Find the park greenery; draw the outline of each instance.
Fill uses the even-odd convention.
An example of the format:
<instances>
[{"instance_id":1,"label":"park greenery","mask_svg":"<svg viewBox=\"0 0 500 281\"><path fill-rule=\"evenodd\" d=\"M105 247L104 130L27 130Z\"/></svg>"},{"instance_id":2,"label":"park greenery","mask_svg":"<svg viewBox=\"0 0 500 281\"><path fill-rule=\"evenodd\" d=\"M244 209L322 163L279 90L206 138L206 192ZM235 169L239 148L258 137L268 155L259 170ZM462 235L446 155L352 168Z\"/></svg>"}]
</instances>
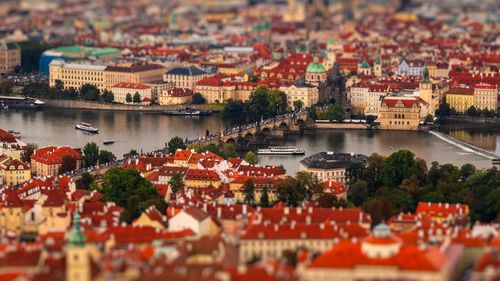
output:
<instances>
[{"instance_id":1,"label":"park greenery","mask_svg":"<svg viewBox=\"0 0 500 281\"><path fill-rule=\"evenodd\" d=\"M97 101L110 103L114 102L114 95L111 91L105 90L101 93L99 89L95 85L86 84L82 85L79 89L70 88L68 89L64 89L64 85L61 80L56 80L54 87L49 87L48 83L40 82L33 82L28 84L24 86L20 94L27 97L31 97L43 99L55 99L76 100Z\"/></svg>"},{"instance_id":2,"label":"park greenery","mask_svg":"<svg viewBox=\"0 0 500 281\"><path fill-rule=\"evenodd\" d=\"M85 145L82 151L83 151L83 155L84 165L86 167L90 167L94 166L98 164L105 164L112 163L116 161L116 157L112 152L105 150L100 150L98 146L95 142L90 142Z\"/></svg>"},{"instance_id":3,"label":"park greenery","mask_svg":"<svg viewBox=\"0 0 500 281\"><path fill-rule=\"evenodd\" d=\"M258 121L262 119L266 119L287 112L287 101L286 96L284 93L277 90L271 90L265 87L259 87L251 94L249 100L244 102L239 100L229 100L222 113L224 119L230 120L236 124L241 124Z\"/></svg>"},{"instance_id":4,"label":"park greenery","mask_svg":"<svg viewBox=\"0 0 500 281\"><path fill-rule=\"evenodd\" d=\"M500 172L495 167L487 170L477 170L472 164L466 164L460 167L450 164L441 165L437 162L432 162L429 168L426 162L407 150L401 150L386 157L374 153L369 157L366 165L354 164L347 172L349 182L348 201L371 214L375 223L388 219L392 215L402 212L414 212L418 202L439 202L468 204L471 210L471 218L475 221L489 222L500 219Z\"/></svg>"},{"instance_id":5,"label":"park greenery","mask_svg":"<svg viewBox=\"0 0 500 281\"><path fill-rule=\"evenodd\" d=\"M120 220L124 222L130 223L141 215L142 212L151 206L155 206L161 213L165 213L167 205L162 197L151 183L143 177L142 177L138 171L131 169L126 169L119 167L115 167L108 170L104 175L100 186L95 187L103 194L102 200L108 202L113 202L125 209L121 214Z\"/></svg>"},{"instance_id":6,"label":"park greenery","mask_svg":"<svg viewBox=\"0 0 500 281\"><path fill-rule=\"evenodd\" d=\"M199 93L194 93L192 96L192 104L204 104L206 103L206 99Z\"/></svg>"}]
</instances>

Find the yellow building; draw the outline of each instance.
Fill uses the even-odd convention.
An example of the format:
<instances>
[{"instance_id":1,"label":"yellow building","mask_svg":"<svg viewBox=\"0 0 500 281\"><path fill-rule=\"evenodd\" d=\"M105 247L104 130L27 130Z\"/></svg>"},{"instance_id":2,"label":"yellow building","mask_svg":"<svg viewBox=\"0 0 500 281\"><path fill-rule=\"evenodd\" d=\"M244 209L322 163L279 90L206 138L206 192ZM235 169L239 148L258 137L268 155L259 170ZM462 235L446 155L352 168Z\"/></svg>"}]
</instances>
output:
<instances>
[{"instance_id":1,"label":"yellow building","mask_svg":"<svg viewBox=\"0 0 500 281\"><path fill-rule=\"evenodd\" d=\"M280 87L280 91L284 92L286 94L287 98L288 107L294 108L294 101L301 101L303 104L303 108L308 108L318 103L319 97L319 91L317 87L304 83L297 83L291 85L287 87Z\"/></svg>"},{"instance_id":2,"label":"yellow building","mask_svg":"<svg viewBox=\"0 0 500 281\"><path fill-rule=\"evenodd\" d=\"M6 231L11 231L20 234L22 230L24 223L24 214L23 210L24 204L20 199L17 194L15 190L8 189L4 194L2 205L2 209L0 211L0 228Z\"/></svg>"},{"instance_id":3,"label":"yellow building","mask_svg":"<svg viewBox=\"0 0 500 281\"><path fill-rule=\"evenodd\" d=\"M107 66L104 72L104 84L105 88L109 90L113 85L120 83L143 83L145 84L163 80L164 69L165 70L163 66L155 64L141 63L123 63Z\"/></svg>"},{"instance_id":4,"label":"yellow building","mask_svg":"<svg viewBox=\"0 0 500 281\"><path fill-rule=\"evenodd\" d=\"M184 88L176 88L174 89L166 90L161 93L158 97L158 101L160 105L174 105L187 104L191 102L193 93L190 89Z\"/></svg>"},{"instance_id":5,"label":"yellow building","mask_svg":"<svg viewBox=\"0 0 500 281\"><path fill-rule=\"evenodd\" d=\"M470 107L474 105L474 90L470 88L464 87L456 87L450 89L445 95L445 101L449 104L450 108L458 112L462 113L467 111Z\"/></svg>"},{"instance_id":6,"label":"yellow building","mask_svg":"<svg viewBox=\"0 0 500 281\"><path fill-rule=\"evenodd\" d=\"M191 188L203 188L212 187L219 188L221 185L221 181L219 175L215 171L209 170L193 169L189 169L185 177L184 181L186 187Z\"/></svg>"},{"instance_id":7,"label":"yellow building","mask_svg":"<svg viewBox=\"0 0 500 281\"><path fill-rule=\"evenodd\" d=\"M207 73L200 69L196 67L191 66L189 67L177 67L170 70L165 73L163 79L164 81L174 83L176 88L186 88L194 90L195 87L198 82L199 81L204 78L207 77Z\"/></svg>"},{"instance_id":8,"label":"yellow building","mask_svg":"<svg viewBox=\"0 0 500 281\"><path fill-rule=\"evenodd\" d=\"M13 71L15 67L21 65L21 50L16 44L12 43L7 43L0 39L0 74L5 74Z\"/></svg>"},{"instance_id":9,"label":"yellow building","mask_svg":"<svg viewBox=\"0 0 500 281\"><path fill-rule=\"evenodd\" d=\"M112 65L108 66L104 65L85 63L70 63L59 59L55 59L50 63L49 68L50 75L49 78L49 86L52 87L56 86L56 81L61 81L65 89L73 88L77 89L86 84L94 85L102 92L104 89L111 90L113 86L119 83L144 83L144 84L161 81L163 77L164 68L160 65L139 63L128 63Z\"/></svg>"},{"instance_id":10,"label":"yellow building","mask_svg":"<svg viewBox=\"0 0 500 281\"><path fill-rule=\"evenodd\" d=\"M498 91L497 87L490 84L481 83L474 86L474 105L476 109L482 109L480 110L486 109L490 110L497 111L498 103Z\"/></svg>"},{"instance_id":11,"label":"yellow building","mask_svg":"<svg viewBox=\"0 0 500 281\"><path fill-rule=\"evenodd\" d=\"M2 157L0 157L0 175L3 180L3 184L9 186L15 186L22 183L29 181L31 178L31 170L29 165L19 160L9 157L5 157L2 161ZM1 185L1 179L0 182Z\"/></svg>"},{"instance_id":12,"label":"yellow building","mask_svg":"<svg viewBox=\"0 0 500 281\"><path fill-rule=\"evenodd\" d=\"M128 96L129 94L132 99L136 93L139 94L141 101L147 98L151 101L153 100L152 93L152 88L147 85L140 83L128 83L122 82L112 86L111 90L114 96L114 101L121 103L126 103L127 94Z\"/></svg>"},{"instance_id":13,"label":"yellow building","mask_svg":"<svg viewBox=\"0 0 500 281\"><path fill-rule=\"evenodd\" d=\"M418 130L420 119L420 99L416 97L398 97L394 96L392 97L386 97L382 100L379 112L378 119L380 123L380 128L388 130Z\"/></svg>"},{"instance_id":14,"label":"yellow building","mask_svg":"<svg viewBox=\"0 0 500 281\"><path fill-rule=\"evenodd\" d=\"M50 75L49 76L49 87L56 87L56 81L61 81L65 89L73 88L76 89L80 89L82 85L88 84L93 85L102 91L105 89L104 77L105 65L78 63L68 63L63 60L55 59L50 63L49 68Z\"/></svg>"}]
</instances>

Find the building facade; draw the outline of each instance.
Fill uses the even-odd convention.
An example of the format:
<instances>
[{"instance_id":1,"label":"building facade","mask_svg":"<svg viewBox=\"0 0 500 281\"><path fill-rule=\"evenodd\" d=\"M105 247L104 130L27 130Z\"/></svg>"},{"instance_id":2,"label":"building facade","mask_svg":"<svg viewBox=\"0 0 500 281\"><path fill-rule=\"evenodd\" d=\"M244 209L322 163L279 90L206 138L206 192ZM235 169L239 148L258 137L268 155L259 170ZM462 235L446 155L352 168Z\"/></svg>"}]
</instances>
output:
<instances>
[{"instance_id":1,"label":"building facade","mask_svg":"<svg viewBox=\"0 0 500 281\"><path fill-rule=\"evenodd\" d=\"M8 43L0 39L0 74L5 74L13 71L16 67L21 65L21 52L20 47L13 43Z\"/></svg>"},{"instance_id":2,"label":"building facade","mask_svg":"<svg viewBox=\"0 0 500 281\"><path fill-rule=\"evenodd\" d=\"M191 66L189 67L177 67L170 70L165 73L163 77L164 81L173 83L176 88L187 88L193 90L198 82L202 79L208 76L208 74L202 70L196 67Z\"/></svg>"},{"instance_id":3,"label":"building facade","mask_svg":"<svg viewBox=\"0 0 500 281\"><path fill-rule=\"evenodd\" d=\"M367 160L367 156L361 154L349 153L319 152L300 161L299 170L309 172L317 176L320 181L324 182L329 180L333 180L340 183L345 184L347 183L346 170L351 167L353 163L360 163L364 164Z\"/></svg>"},{"instance_id":4,"label":"building facade","mask_svg":"<svg viewBox=\"0 0 500 281\"><path fill-rule=\"evenodd\" d=\"M59 170L62 164L63 158L65 156L70 156L75 158L76 162L76 170L81 169L83 162L83 157L80 153L73 149L67 146L61 147L50 146L35 150L34 154L31 158L31 166L32 172L38 176L55 176L59 175Z\"/></svg>"},{"instance_id":5,"label":"building facade","mask_svg":"<svg viewBox=\"0 0 500 281\"><path fill-rule=\"evenodd\" d=\"M463 113L467 111L470 107L474 105L474 89L467 87L454 87L449 90L445 95L446 102L449 104L450 108L455 110L456 112Z\"/></svg>"},{"instance_id":6,"label":"building facade","mask_svg":"<svg viewBox=\"0 0 500 281\"><path fill-rule=\"evenodd\" d=\"M296 83L289 86L280 87L280 91L284 92L286 94L287 98L288 107L294 108L294 101L301 101L303 105L303 108L308 108L312 106L317 104L319 100L319 92L318 88L309 84L303 83Z\"/></svg>"},{"instance_id":7,"label":"building facade","mask_svg":"<svg viewBox=\"0 0 500 281\"><path fill-rule=\"evenodd\" d=\"M474 105L476 109L484 110L485 109L490 110L497 111L498 103L498 91L497 87L493 86L494 85L484 83L480 83L475 85L474 90Z\"/></svg>"},{"instance_id":8,"label":"building facade","mask_svg":"<svg viewBox=\"0 0 500 281\"><path fill-rule=\"evenodd\" d=\"M129 94L132 99L136 93L139 94L142 102L145 99L153 100L151 87L147 85L140 83L126 83L122 82L112 86L111 90L114 95L114 101L121 103L127 103L127 96Z\"/></svg>"},{"instance_id":9,"label":"building facade","mask_svg":"<svg viewBox=\"0 0 500 281\"><path fill-rule=\"evenodd\" d=\"M63 85L64 89L80 89L83 85L88 84L95 86L101 91L105 90L104 72L107 66L103 65L78 63L70 63L60 59L54 59L49 66L50 71L49 82L49 86L55 88L57 81L61 81Z\"/></svg>"},{"instance_id":10,"label":"building facade","mask_svg":"<svg viewBox=\"0 0 500 281\"><path fill-rule=\"evenodd\" d=\"M378 119L380 123L380 128L390 130L417 130L420 122L420 99L416 97L386 97L382 100L379 112Z\"/></svg>"}]
</instances>

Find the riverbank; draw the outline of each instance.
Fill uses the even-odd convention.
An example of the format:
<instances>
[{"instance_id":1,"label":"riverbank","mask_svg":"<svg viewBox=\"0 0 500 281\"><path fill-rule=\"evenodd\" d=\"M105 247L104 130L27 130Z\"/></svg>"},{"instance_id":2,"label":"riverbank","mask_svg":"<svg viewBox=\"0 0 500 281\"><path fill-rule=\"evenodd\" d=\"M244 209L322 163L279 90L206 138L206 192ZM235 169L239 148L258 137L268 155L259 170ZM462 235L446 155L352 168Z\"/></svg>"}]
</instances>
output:
<instances>
[{"instance_id":1,"label":"riverbank","mask_svg":"<svg viewBox=\"0 0 500 281\"><path fill-rule=\"evenodd\" d=\"M368 124L362 123L348 123L328 122L320 122L316 121L314 125L315 127L314 129L320 130L339 129L350 129L357 130L362 129L364 130L369 128Z\"/></svg>"},{"instance_id":2,"label":"riverbank","mask_svg":"<svg viewBox=\"0 0 500 281\"><path fill-rule=\"evenodd\" d=\"M442 122L446 124L451 123L451 124L455 123L459 123L464 124L462 123L479 124L489 124L500 125L500 118L488 117L484 117L464 116L453 115L451 116L442 117Z\"/></svg>"},{"instance_id":3,"label":"riverbank","mask_svg":"<svg viewBox=\"0 0 500 281\"><path fill-rule=\"evenodd\" d=\"M116 104L96 102L87 101L79 100L51 100L43 100L45 107L50 108L61 108L78 109L91 110L114 111L124 111L143 112L147 112L160 113L167 110L172 110L183 109L187 107L187 106L193 109L208 111L220 111L224 108L222 104L211 104L189 105L138 105Z\"/></svg>"}]
</instances>

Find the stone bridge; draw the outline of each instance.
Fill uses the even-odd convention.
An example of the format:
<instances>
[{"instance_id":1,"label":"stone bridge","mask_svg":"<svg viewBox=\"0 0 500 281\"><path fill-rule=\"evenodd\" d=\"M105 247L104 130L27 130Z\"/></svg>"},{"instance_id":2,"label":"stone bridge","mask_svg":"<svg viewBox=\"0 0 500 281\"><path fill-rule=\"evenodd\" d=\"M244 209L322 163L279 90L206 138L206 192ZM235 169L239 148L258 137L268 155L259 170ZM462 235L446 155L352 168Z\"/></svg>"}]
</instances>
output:
<instances>
[{"instance_id":1,"label":"stone bridge","mask_svg":"<svg viewBox=\"0 0 500 281\"><path fill-rule=\"evenodd\" d=\"M248 143L258 140L262 140L270 138L281 138L288 132L299 132L304 129L310 128L314 126L314 121L309 116L308 111L301 111L301 112L282 115L257 122L248 124L223 131L200 139L189 141L188 144L195 143L201 145L205 145L213 143L218 145L222 143L249 144Z\"/></svg>"}]
</instances>

